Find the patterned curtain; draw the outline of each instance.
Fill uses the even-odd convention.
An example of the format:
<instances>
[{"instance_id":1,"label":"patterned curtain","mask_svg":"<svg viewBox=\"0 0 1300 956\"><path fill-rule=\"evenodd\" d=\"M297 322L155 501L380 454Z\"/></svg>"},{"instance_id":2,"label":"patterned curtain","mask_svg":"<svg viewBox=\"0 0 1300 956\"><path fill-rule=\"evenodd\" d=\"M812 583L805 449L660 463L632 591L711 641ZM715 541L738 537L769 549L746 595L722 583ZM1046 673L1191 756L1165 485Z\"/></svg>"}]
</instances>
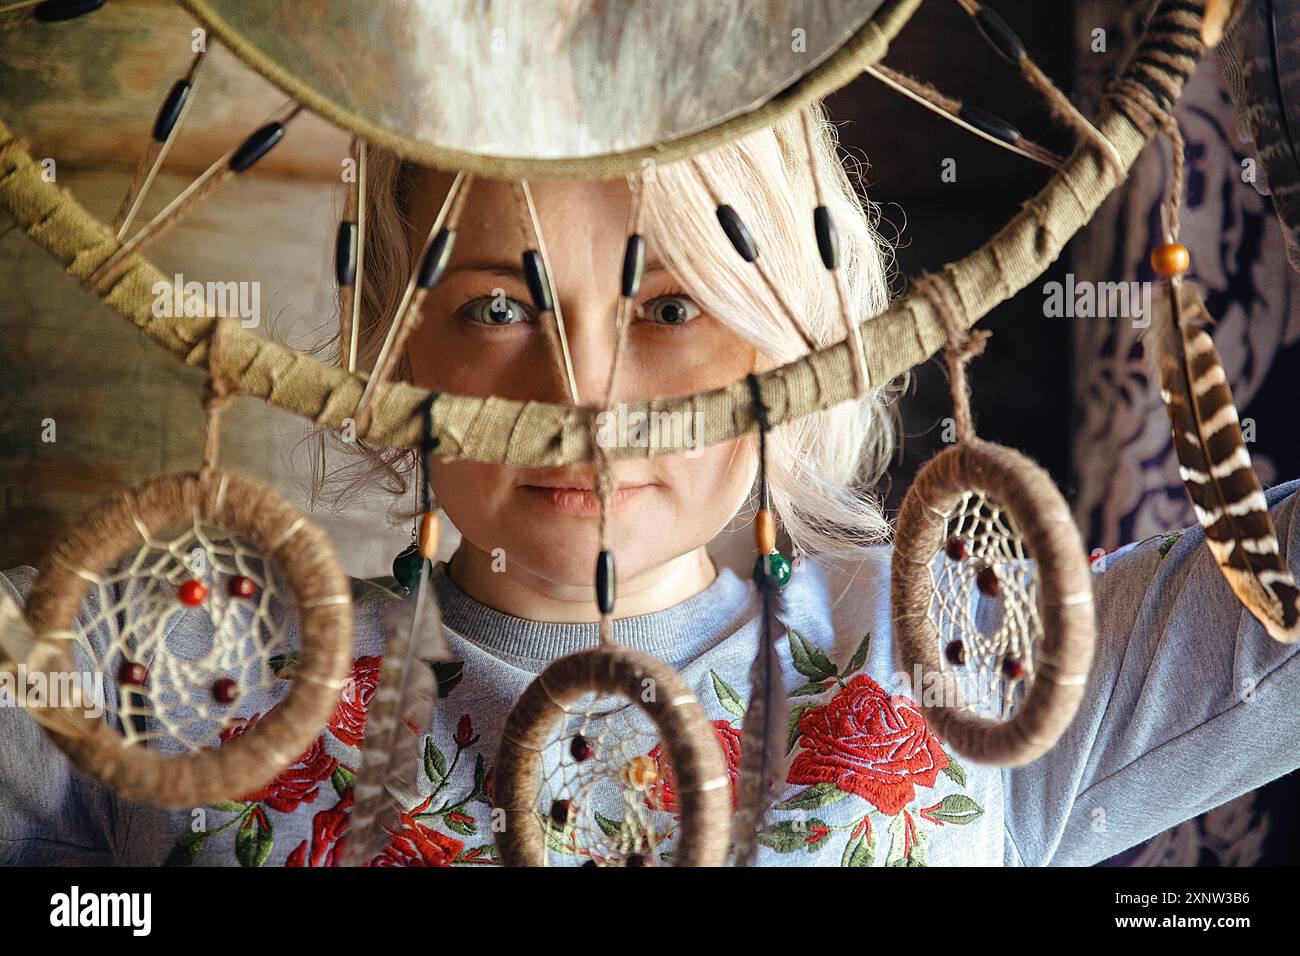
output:
<instances>
[{"instance_id":1,"label":"patterned curtain","mask_svg":"<svg viewBox=\"0 0 1300 956\"><path fill-rule=\"evenodd\" d=\"M1238 130L1228 92L1210 54L1189 84L1176 113L1186 140L1187 175L1181 239L1191 251L1194 278L1206 292L1207 307L1218 322L1212 331L1241 414L1256 468L1265 485L1300 475L1292 416L1295 377L1300 371L1300 276L1288 267L1284 241L1267 198L1242 177L1250 171L1251 145ZM1108 549L1196 521L1178 475L1167 419L1140 343L1141 324L1131 318L1074 318L1074 397L1079 417L1073 443L1077 476L1076 515L1090 548ZM1271 809L1294 806L1300 787L1285 778L1159 836L1109 862L1113 865L1254 865L1296 862L1300 845L1277 825L1291 816ZM1143 153L1128 183L1112 198L1073 247L1071 267L1078 282L1151 281L1154 277L1146 258L1161 236L1160 203L1170 185L1169 145L1162 142ZM1083 0L1076 4L1076 25L1081 47L1076 64L1077 102L1096 104L1138 31L1142 5ZM1093 52L1097 29L1105 30L1106 52Z\"/></svg>"}]
</instances>

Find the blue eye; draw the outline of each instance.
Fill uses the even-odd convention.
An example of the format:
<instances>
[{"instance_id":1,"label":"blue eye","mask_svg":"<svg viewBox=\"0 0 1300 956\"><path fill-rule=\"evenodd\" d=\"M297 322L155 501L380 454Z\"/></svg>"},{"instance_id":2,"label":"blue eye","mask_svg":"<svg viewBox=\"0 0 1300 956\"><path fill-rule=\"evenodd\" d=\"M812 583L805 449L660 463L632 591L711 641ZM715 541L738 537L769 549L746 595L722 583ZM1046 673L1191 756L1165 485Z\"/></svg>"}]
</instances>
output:
<instances>
[{"instance_id":1,"label":"blue eye","mask_svg":"<svg viewBox=\"0 0 1300 956\"><path fill-rule=\"evenodd\" d=\"M488 326L504 326L532 321L527 306L517 300L501 295L493 295L475 299L461 307L460 312L473 321Z\"/></svg>"},{"instance_id":2,"label":"blue eye","mask_svg":"<svg viewBox=\"0 0 1300 956\"><path fill-rule=\"evenodd\" d=\"M668 325L683 325L697 317L702 310L690 299L679 295L664 295L651 300L643 307L644 313L648 320L657 324Z\"/></svg>"}]
</instances>

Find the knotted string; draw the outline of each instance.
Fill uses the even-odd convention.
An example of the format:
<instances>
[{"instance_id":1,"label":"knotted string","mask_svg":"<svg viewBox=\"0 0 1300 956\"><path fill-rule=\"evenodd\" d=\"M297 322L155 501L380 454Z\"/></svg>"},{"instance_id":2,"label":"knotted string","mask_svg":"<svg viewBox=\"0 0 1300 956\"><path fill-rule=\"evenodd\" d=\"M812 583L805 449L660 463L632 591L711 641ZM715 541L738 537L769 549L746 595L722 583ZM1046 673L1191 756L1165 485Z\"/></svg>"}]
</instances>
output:
<instances>
[{"instance_id":1,"label":"knotted string","mask_svg":"<svg viewBox=\"0 0 1300 956\"><path fill-rule=\"evenodd\" d=\"M207 367L208 375L204 387L202 401L206 416L206 438L201 472L205 477L216 470L219 452L222 413L234 396L230 385L219 372L222 362L223 330L228 319L216 318L213 324L208 346Z\"/></svg>"},{"instance_id":2,"label":"knotted string","mask_svg":"<svg viewBox=\"0 0 1300 956\"><path fill-rule=\"evenodd\" d=\"M960 301L953 283L953 272L949 265L942 274L925 273L916 279L916 286L932 304L948 338L944 350L945 360L948 368L957 438L960 442L974 437L973 417L970 407L970 390L966 370L966 363L984 351L990 332L983 330L968 330L966 320L966 311Z\"/></svg>"}]
</instances>

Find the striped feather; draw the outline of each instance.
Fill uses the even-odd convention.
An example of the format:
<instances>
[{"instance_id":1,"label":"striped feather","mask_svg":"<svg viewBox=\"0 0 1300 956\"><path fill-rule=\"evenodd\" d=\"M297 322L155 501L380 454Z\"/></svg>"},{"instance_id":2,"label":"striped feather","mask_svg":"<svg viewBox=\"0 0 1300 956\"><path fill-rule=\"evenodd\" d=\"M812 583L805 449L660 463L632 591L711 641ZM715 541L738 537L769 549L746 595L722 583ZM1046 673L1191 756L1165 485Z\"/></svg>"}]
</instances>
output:
<instances>
[{"instance_id":1,"label":"striped feather","mask_svg":"<svg viewBox=\"0 0 1300 956\"><path fill-rule=\"evenodd\" d=\"M733 847L736 865L747 866L754 861L767 810L772 802L774 785L784 780L789 712L782 669L777 649L786 632L782 619L786 613L784 598L780 587L771 574L767 557L759 558L764 573L760 576L759 591L762 613L758 649L750 671L750 697L743 721L740 764L738 774L738 807L733 826Z\"/></svg>"},{"instance_id":2,"label":"striped feather","mask_svg":"<svg viewBox=\"0 0 1300 956\"><path fill-rule=\"evenodd\" d=\"M451 658L437 602L429 583L429 563L425 561L416 585L390 616L391 637L384 653L378 682L367 715L360 770L353 791L354 796L344 866L360 866L388 847L393 832L400 829L400 816L418 801L418 776L421 765L421 736L431 730L438 689L433 664Z\"/></svg>"},{"instance_id":3,"label":"striped feather","mask_svg":"<svg viewBox=\"0 0 1300 956\"><path fill-rule=\"evenodd\" d=\"M1164 402L1171 421L1174 447L1183 480L1209 547L1235 595L1274 639L1288 644L1300 638L1300 593L1279 549L1279 542L1260 483L1252 467L1225 372L1211 337L1192 323L1210 320L1200 293L1192 284L1176 280L1158 297L1150 333Z\"/></svg>"}]
</instances>

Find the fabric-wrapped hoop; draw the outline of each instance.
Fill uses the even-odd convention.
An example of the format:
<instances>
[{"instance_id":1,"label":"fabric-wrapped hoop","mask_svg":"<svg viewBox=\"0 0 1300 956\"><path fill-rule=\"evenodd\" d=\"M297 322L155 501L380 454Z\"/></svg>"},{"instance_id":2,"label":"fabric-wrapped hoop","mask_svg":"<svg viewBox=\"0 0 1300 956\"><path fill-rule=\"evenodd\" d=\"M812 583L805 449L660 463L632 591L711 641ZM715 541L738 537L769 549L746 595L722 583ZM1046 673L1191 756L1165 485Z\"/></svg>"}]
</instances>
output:
<instances>
[{"instance_id":1,"label":"fabric-wrapped hoop","mask_svg":"<svg viewBox=\"0 0 1300 956\"><path fill-rule=\"evenodd\" d=\"M352 609L349 583L326 536L268 486L231 472L170 474L108 500L89 513L49 555L28 600L26 614L37 644L28 667L48 672L74 668L70 635L91 582L78 571L101 575L142 539L142 533L157 534L198 519L250 542L277 565L297 605L300 620L301 658L287 696L246 732L216 749L169 757L145 746L128 746L122 734L105 720L79 711L36 714L51 736L78 768L126 798L184 807L228 800L267 785L309 747L336 708L352 662Z\"/></svg>"},{"instance_id":2,"label":"fabric-wrapped hoop","mask_svg":"<svg viewBox=\"0 0 1300 956\"><path fill-rule=\"evenodd\" d=\"M729 846L731 804L729 778L715 732L694 695L671 667L648 654L622 647L606 646L572 654L554 661L524 692L507 719L497 757L493 804L506 813L505 829L495 837L504 864L514 866L543 866L546 861L545 831L537 810L541 784L542 754L565 715L566 707L589 693L618 694L637 704L658 727L674 771L674 789L681 812L681 835L673 857L677 866L724 866ZM650 701L645 700L648 683L654 682Z\"/></svg>"},{"instance_id":3,"label":"fabric-wrapped hoop","mask_svg":"<svg viewBox=\"0 0 1300 956\"><path fill-rule=\"evenodd\" d=\"M1082 542L1067 505L1046 471L1017 451L973 437L936 455L921 470L907 494L898 518L892 566L892 617L899 661L910 678L919 668L927 689L915 688L925 719L956 751L978 762L1003 766L1019 766L1037 759L1054 745L1074 717L1084 693L1096 641L1091 578ZM969 490L989 494L1013 518L1038 573L1038 609L1043 631L1034 649L1035 667L1024 698L1007 721L980 716L967 709L953 672L944 666L938 632L929 612L934 586L929 569L945 545L946 515ZM938 690L942 706L927 705L926 699Z\"/></svg>"}]
</instances>

